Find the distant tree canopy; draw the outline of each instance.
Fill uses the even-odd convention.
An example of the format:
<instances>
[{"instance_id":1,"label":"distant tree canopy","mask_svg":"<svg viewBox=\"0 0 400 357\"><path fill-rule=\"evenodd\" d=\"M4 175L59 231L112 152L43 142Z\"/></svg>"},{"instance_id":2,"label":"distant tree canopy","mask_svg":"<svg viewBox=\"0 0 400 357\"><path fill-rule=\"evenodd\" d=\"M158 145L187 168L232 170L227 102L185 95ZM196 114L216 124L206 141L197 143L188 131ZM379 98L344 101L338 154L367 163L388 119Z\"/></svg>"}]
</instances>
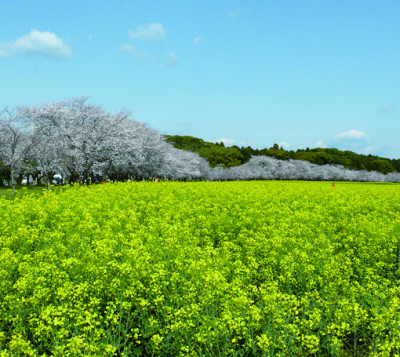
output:
<instances>
[{"instance_id":1,"label":"distant tree canopy","mask_svg":"<svg viewBox=\"0 0 400 357\"><path fill-rule=\"evenodd\" d=\"M0 185L6 183L11 185L14 193L17 184L21 184L23 179L45 180L49 189L55 174L59 174L64 182L95 182L105 178L118 181L130 179L140 180L155 177L176 180L323 180L400 182L400 174L392 171L400 171L400 160L392 160L370 155L359 155L349 151L340 151L336 149L311 149L288 151L276 144L268 149L257 150L250 147L226 146L221 142L213 143L189 136L163 136L158 131L130 118L130 114L124 109L112 115L99 106L87 103L88 97L80 97L61 102L37 106L19 107L14 111L7 108L0 112Z\"/></svg>"},{"instance_id":2,"label":"distant tree canopy","mask_svg":"<svg viewBox=\"0 0 400 357\"><path fill-rule=\"evenodd\" d=\"M312 149L308 148L295 151L291 150L289 151L284 149L275 143L268 149L254 149L250 146L244 147L233 146L229 147L225 147L223 143L217 143L207 142L199 138L189 136L169 135L165 135L166 141L172 143L175 148L195 152L208 161L211 167L220 166L224 168L239 166L249 161L252 156L266 156L275 158L281 160L287 160L291 159L307 161L319 165L341 165L348 169L357 170L376 171L384 174L392 172L400 172L400 159L390 159L372 155L365 155L357 154L351 151L342 151L335 148L316 148Z\"/></svg>"},{"instance_id":3,"label":"distant tree canopy","mask_svg":"<svg viewBox=\"0 0 400 357\"><path fill-rule=\"evenodd\" d=\"M156 177L176 180L181 179L199 180L208 176L209 166L207 161L196 153L177 149L167 142L158 131L148 127L143 123L130 119L130 114L124 109L112 115L99 106L87 103L88 97L79 97L65 101L37 106L20 107L15 110L0 110L0 185L4 185L5 181L12 186L14 194L16 185L21 183L24 177L29 183L29 177L44 179L49 189L55 174L60 174L65 182L96 182L106 177L112 180L145 179Z\"/></svg>"},{"instance_id":4,"label":"distant tree canopy","mask_svg":"<svg viewBox=\"0 0 400 357\"><path fill-rule=\"evenodd\" d=\"M165 135L166 141L174 145L175 148L194 152L198 154L209 162L210 167L215 167L220 166L224 168L238 166L247 161L251 158L249 157L245 161L243 155L238 147L227 147L222 143L215 143L207 142L201 139L189 136L184 136L174 135L176 136Z\"/></svg>"}]
</instances>

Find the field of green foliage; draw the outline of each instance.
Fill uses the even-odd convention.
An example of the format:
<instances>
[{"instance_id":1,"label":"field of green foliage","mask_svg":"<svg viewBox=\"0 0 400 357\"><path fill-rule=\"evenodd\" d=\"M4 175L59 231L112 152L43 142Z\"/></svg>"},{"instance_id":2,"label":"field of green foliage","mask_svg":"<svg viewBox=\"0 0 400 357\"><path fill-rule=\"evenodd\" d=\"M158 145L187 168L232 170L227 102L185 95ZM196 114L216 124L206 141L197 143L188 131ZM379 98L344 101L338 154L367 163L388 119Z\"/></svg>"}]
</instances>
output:
<instances>
[{"instance_id":1,"label":"field of green foliage","mask_svg":"<svg viewBox=\"0 0 400 357\"><path fill-rule=\"evenodd\" d=\"M62 188L40 195L26 195L11 201L0 197L0 356L233 356L392 356L400 353L400 186L395 184L368 184L317 182L260 181L256 182L200 182L196 183L160 182L136 182Z\"/></svg>"}]
</instances>

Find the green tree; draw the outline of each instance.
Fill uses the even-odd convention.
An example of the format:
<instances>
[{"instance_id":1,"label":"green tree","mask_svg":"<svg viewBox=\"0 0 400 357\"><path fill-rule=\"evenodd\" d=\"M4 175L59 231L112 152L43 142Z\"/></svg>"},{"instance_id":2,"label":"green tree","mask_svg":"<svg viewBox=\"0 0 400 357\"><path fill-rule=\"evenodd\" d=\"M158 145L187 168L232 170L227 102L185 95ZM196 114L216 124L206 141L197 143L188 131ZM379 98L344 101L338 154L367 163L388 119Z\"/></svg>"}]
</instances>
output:
<instances>
[{"instance_id":1,"label":"green tree","mask_svg":"<svg viewBox=\"0 0 400 357\"><path fill-rule=\"evenodd\" d=\"M395 169L390 161L386 159L377 159L373 161L372 160L371 166L373 170L386 174L387 173L395 171Z\"/></svg>"},{"instance_id":2,"label":"green tree","mask_svg":"<svg viewBox=\"0 0 400 357\"><path fill-rule=\"evenodd\" d=\"M190 151L197 152L203 157L207 159L212 166L220 165L224 167L236 166L248 162L251 157L261 155L273 157L282 160L294 159L308 161L320 165L332 164L341 165L348 169L361 170L365 170L369 171L374 170L382 173L386 173L396 171L400 172L400 159L391 160L377 156L371 155L361 155L348 150L342 151L336 148L313 148L299 149L296 151L286 151L276 143L270 149L254 149L250 146L238 148L237 146L227 147L222 143L215 143L207 142L201 139L189 136L170 136L166 135L166 140L172 143L176 148Z\"/></svg>"},{"instance_id":3,"label":"green tree","mask_svg":"<svg viewBox=\"0 0 400 357\"><path fill-rule=\"evenodd\" d=\"M223 147L217 145L213 147L203 147L197 151L200 155L208 161L211 167L220 166L224 167L224 168L241 165L241 161L243 157L239 150L235 148Z\"/></svg>"}]
</instances>

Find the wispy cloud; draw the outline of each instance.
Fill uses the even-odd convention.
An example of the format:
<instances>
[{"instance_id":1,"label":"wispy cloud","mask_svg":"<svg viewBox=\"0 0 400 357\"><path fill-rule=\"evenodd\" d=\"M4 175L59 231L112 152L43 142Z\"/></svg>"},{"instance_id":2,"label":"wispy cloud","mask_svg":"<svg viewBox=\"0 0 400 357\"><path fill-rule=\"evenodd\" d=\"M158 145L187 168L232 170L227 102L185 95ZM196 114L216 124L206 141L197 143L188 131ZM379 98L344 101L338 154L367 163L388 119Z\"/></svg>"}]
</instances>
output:
<instances>
[{"instance_id":1,"label":"wispy cloud","mask_svg":"<svg viewBox=\"0 0 400 357\"><path fill-rule=\"evenodd\" d=\"M368 137L365 132L352 129L348 131L340 133L333 138L333 140L328 143L328 147L335 147L341 150L348 150L359 153L363 153L368 146L371 146L371 141Z\"/></svg>"},{"instance_id":2,"label":"wispy cloud","mask_svg":"<svg viewBox=\"0 0 400 357\"><path fill-rule=\"evenodd\" d=\"M151 54L143 52L138 51L135 47L129 44L124 44L120 46L121 51L128 53L133 54L133 59L143 61L154 60L154 58Z\"/></svg>"},{"instance_id":3,"label":"wispy cloud","mask_svg":"<svg viewBox=\"0 0 400 357\"><path fill-rule=\"evenodd\" d=\"M243 14L251 12L247 9L240 8L236 8L234 9L233 9L228 12L228 16L232 18L238 17L238 16Z\"/></svg>"},{"instance_id":4,"label":"wispy cloud","mask_svg":"<svg viewBox=\"0 0 400 357\"><path fill-rule=\"evenodd\" d=\"M44 57L56 59L64 59L69 57L72 55L72 51L69 46L65 45L62 40L55 34L51 32L41 32L32 28L29 34L23 36L16 39L15 41L3 44L0 44L0 57L10 57L20 55L38 55Z\"/></svg>"},{"instance_id":5,"label":"wispy cloud","mask_svg":"<svg viewBox=\"0 0 400 357\"><path fill-rule=\"evenodd\" d=\"M193 43L197 44L198 43L202 41L202 38L199 36L198 36L193 39Z\"/></svg>"},{"instance_id":6,"label":"wispy cloud","mask_svg":"<svg viewBox=\"0 0 400 357\"><path fill-rule=\"evenodd\" d=\"M120 48L121 50L121 51L130 53L134 53L136 50L133 45L127 44L123 44L123 46L122 44Z\"/></svg>"},{"instance_id":7,"label":"wispy cloud","mask_svg":"<svg viewBox=\"0 0 400 357\"><path fill-rule=\"evenodd\" d=\"M341 133L335 136L335 140L363 140L367 138L367 136L364 132L355 130L354 131L353 129L346 132Z\"/></svg>"},{"instance_id":8,"label":"wispy cloud","mask_svg":"<svg viewBox=\"0 0 400 357\"><path fill-rule=\"evenodd\" d=\"M387 113L391 111L392 110L392 106L388 104L383 104L385 105L381 105L378 109L380 112Z\"/></svg>"},{"instance_id":9,"label":"wispy cloud","mask_svg":"<svg viewBox=\"0 0 400 357\"><path fill-rule=\"evenodd\" d=\"M235 139L229 138L221 138L217 140L216 141L216 142L221 143L221 142L225 144L223 145L231 145L235 143Z\"/></svg>"},{"instance_id":10,"label":"wispy cloud","mask_svg":"<svg viewBox=\"0 0 400 357\"><path fill-rule=\"evenodd\" d=\"M361 152L366 155L371 154L373 154L377 152L377 151L376 147L372 146L368 146L363 149L362 150Z\"/></svg>"},{"instance_id":11,"label":"wispy cloud","mask_svg":"<svg viewBox=\"0 0 400 357\"><path fill-rule=\"evenodd\" d=\"M133 59L137 61L143 61L145 62L150 61L154 61L155 59L155 57L149 53L136 51L134 54Z\"/></svg>"},{"instance_id":12,"label":"wispy cloud","mask_svg":"<svg viewBox=\"0 0 400 357\"><path fill-rule=\"evenodd\" d=\"M369 155L367 154L381 155L385 157L390 157L392 158L397 157L398 152L396 152L390 144L382 145L372 137L368 136L365 132L356 130L353 129L339 134L330 139L327 139L327 141L320 140L315 143L314 147L319 148L336 148L340 150L349 150L360 154Z\"/></svg>"},{"instance_id":13,"label":"wispy cloud","mask_svg":"<svg viewBox=\"0 0 400 357\"><path fill-rule=\"evenodd\" d=\"M166 61L165 66L169 67L174 66L178 63L179 59L179 57L174 53L170 52L166 54L167 56L167 63Z\"/></svg>"},{"instance_id":14,"label":"wispy cloud","mask_svg":"<svg viewBox=\"0 0 400 357\"><path fill-rule=\"evenodd\" d=\"M94 34L92 33L90 34L86 37L90 40L92 40L94 38L99 36L99 34Z\"/></svg>"},{"instance_id":15,"label":"wispy cloud","mask_svg":"<svg viewBox=\"0 0 400 357\"><path fill-rule=\"evenodd\" d=\"M290 144L286 142L282 142L278 143L279 146L285 149L288 149L290 146Z\"/></svg>"},{"instance_id":16,"label":"wispy cloud","mask_svg":"<svg viewBox=\"0 0 400 357\"><path fill-rule=\"evenodd\" d=\"M135 31L130 30L129 33L129 37L133 38L134 39L138 39L151 41L160 40L164 39L166 35L165 29L164 29L162 24L153 23L149 23L149 24L138 26Z\"/></svg>"}]
</instances>

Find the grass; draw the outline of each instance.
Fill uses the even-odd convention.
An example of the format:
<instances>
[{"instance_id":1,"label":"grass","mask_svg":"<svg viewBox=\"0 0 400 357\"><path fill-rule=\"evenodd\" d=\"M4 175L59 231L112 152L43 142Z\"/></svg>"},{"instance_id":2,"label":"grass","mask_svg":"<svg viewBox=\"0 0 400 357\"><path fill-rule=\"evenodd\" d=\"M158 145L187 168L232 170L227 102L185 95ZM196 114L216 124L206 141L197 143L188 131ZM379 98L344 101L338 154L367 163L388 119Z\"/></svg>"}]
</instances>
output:
<instances>
[{"instance_id":1,"label":"grass","mask_svg":"<svg viewBox=\"0 0 400 357\"><path fill-rule=\"evenodd\" d=\"M27 186L23 185L18 185L16 188L16 196L20 196L28 194L42 194L45 189L45 185L31 185ZM0 187L0 198L3 197L7 199L12 199L13 197L12 192L12 188L9 186L2 186L4 187Z\"/></svg>"}]
</instances>

